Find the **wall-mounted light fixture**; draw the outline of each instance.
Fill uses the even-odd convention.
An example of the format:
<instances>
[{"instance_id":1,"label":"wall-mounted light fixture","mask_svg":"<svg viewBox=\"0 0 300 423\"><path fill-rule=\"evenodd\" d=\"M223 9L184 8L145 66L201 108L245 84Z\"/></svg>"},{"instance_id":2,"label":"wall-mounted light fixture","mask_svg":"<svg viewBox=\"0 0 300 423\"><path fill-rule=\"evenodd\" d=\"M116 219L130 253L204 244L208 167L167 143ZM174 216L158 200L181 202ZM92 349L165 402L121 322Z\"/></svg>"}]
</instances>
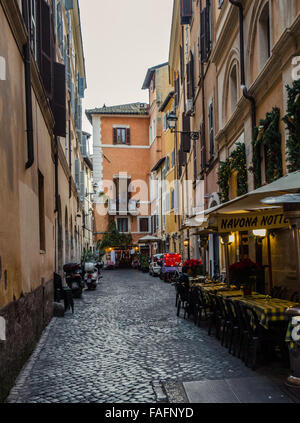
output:
<instances>
[{"instance_id":1,"label":"wall-mounted light fixture","mask_svg":"<svg viewBox=\"0 0 300 423\"><path fill-rule=\"evenodd\" d=\"M253 235L256 237L261 238L265 238L267 234L267 233L266 229L260 229L258 230L253 230Z\"/></svg>"},{"instance_id":2,"label":"wall-mounted light fixture","mask_svg":"<svg viewBox=\"0 0 300 423\"><path fill-rule=\"evenodd\" d=\"M235 241L235 237L234 234L230 234L229 236L228 234L226 235L221 236L221 244L224 245L230 245Z\"/></svg>"},{"instance_id":3,"label":"wall-mounted light fixture","mask_svg":"<svg viewBox=\"0 0 300 423\"><path fill-rule=\"evenodd\" d=\"M176 131L176 127L178 119L178 118L175 113L168 113L167 116L167 121L169 130L170 128L171 133L176 133L185 134L189 136L192 140L199 140L200 136L199 132L178 131Z\"/></svg>"}]
</instances>

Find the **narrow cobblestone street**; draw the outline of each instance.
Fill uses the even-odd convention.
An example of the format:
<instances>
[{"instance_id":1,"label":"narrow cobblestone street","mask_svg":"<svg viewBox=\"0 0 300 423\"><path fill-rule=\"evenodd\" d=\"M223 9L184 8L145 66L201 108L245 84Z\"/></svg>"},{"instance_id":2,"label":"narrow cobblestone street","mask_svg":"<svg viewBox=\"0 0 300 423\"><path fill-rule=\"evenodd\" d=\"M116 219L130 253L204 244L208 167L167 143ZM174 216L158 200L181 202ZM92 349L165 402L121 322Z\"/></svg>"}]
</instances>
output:
<instances>
[{"instance_id":1,"label":"narrow cobblestone street","mask_svg":"<svg viewBox=\"0 0 300 423\"><path fill-rule=\"evenodd\" d=\"M190 322L176 316L174 287L148 275L137 271L127 270L106 271L96 292L85 291L82 300L76 300L74 316L69 310L63 319L55 318L46 342L26 381L20 394L23 402L32 403L36 402L97 403L132 402L147 403L156 401L152 385L152 381L188 381L206 379L218 379L250 376L254 373L246 368L242 362L229 354L214 337L208 337L206 329L200 329Z\"/></svg>"}]
</instances>

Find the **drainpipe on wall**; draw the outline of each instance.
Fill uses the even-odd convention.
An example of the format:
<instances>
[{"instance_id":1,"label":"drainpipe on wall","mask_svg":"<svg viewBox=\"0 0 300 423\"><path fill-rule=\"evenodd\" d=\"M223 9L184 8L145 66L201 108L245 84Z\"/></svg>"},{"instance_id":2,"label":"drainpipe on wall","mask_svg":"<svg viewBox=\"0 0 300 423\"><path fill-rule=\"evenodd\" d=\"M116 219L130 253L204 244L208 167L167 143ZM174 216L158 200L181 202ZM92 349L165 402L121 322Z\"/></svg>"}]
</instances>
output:
<instances>
[{"instance_id":1,"label":"drainpipe on wall","mask_svg":"<svg viewBox=\"0 0 300 423\"><path fill-rule=\"evenodd\" d=\"M251 104L251 108L252 130L252 139L254 136L254 130L256 126L256 102L253 96L249 95L248 90L246 86L245 75L245 59L244 36L244 12L242 3L238 1L234 0L229 0L231 4L239 8L239 14L240 36L240 55L241 77L241 84L243 95Z\"/></svg>"},{"instance_id":2,"label":"drainpipe on wall","mask_svg":"<svg viewBox=\"0 0 300 423\"><path fill-rule=\"evenodd\" d=\"M34 150L33 127L32 102L31 83L31 65L30 42L30 22L29 17L31 12L30 7L27 0L23 0L22 5L23 13L23 17L28 34L27 41L23 48L24 50L25 74L25 86L26 108L26 124L27 140L28 160L25 166L27 170L33 165L34 161Z\"/></svg>"}]
</instances>

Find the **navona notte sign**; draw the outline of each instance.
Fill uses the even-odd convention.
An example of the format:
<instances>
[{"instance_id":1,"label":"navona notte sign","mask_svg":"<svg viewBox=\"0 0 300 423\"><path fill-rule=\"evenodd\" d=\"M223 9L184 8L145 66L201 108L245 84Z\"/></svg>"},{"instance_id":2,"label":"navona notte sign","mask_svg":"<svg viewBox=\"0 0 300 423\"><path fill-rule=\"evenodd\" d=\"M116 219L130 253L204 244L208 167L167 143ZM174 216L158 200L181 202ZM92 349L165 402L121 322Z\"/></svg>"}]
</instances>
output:
<instances>
[{"instance_id":1,"label":"navona notte sign","mask_svg":"<svg viewBox=\"0 0 300 423\"><path fill-rule=\"evenodd\" d=\"M233 214L226 216L218 216L218 230L220 233L229 232L236 232L253 230L258 229L271 229L289 227L289 222L282 212L271 212L265 213L254 213Z\"/></svg>"}]
</instances>

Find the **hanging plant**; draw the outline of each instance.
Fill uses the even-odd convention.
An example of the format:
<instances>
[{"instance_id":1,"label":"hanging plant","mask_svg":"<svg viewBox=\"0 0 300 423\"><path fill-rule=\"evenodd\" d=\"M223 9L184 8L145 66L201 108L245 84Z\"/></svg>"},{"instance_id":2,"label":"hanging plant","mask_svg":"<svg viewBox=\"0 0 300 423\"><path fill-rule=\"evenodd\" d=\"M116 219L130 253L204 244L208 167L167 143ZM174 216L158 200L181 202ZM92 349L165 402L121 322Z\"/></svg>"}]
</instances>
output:
<instances>
[{"instance_id":1,"label":"hanging plant","mask_svg":"<svg viewBox=\"0 0 300 423\"><path fill-rule=\"evenodd\" d=\"M262 146L264 149L266 169L266 182L269 184L283 176L282 155L281 137L280 128L280 108L274 107L271 113L267 113L265 120L260 120L260 126L255 129L253 144L253 162L252 166L249 170L254 174L254 178L255 188L259 188L262 184L261 165L262 158L261 157L261 150Z\"/></svg>"},{"instance_id":2,"label":"hanging plant","mask_svg":"<svg viewBox=\"0 0 300 423\"><path fill-rule=\"evenodd\" d=\"M287 160L288 164L287 167L289 172L300 170L300 79L293 82L293 87L287 85L286 87L288 94L288 102L287 113L282 120L286 123L286 128L289 132L289 137L286 144L287 146Z\"/></svg>"},{"instance_id":3,"label":"hanging plant","mask_svg":"<svg viewBox=\"0 0 300 423\"><path fill-rule=\"evenodd\" d=\"M247 172L246 153L245 144L237 143L236 145L237 147L231 154L225 162L221 162L218 175L218 184L221 191L220 195L222 203L229 201L229 197L230 179L233 171L237 171L237 195L240 196L246 194L248 191L248 183Z\"/></svg>"}]
</instances>

